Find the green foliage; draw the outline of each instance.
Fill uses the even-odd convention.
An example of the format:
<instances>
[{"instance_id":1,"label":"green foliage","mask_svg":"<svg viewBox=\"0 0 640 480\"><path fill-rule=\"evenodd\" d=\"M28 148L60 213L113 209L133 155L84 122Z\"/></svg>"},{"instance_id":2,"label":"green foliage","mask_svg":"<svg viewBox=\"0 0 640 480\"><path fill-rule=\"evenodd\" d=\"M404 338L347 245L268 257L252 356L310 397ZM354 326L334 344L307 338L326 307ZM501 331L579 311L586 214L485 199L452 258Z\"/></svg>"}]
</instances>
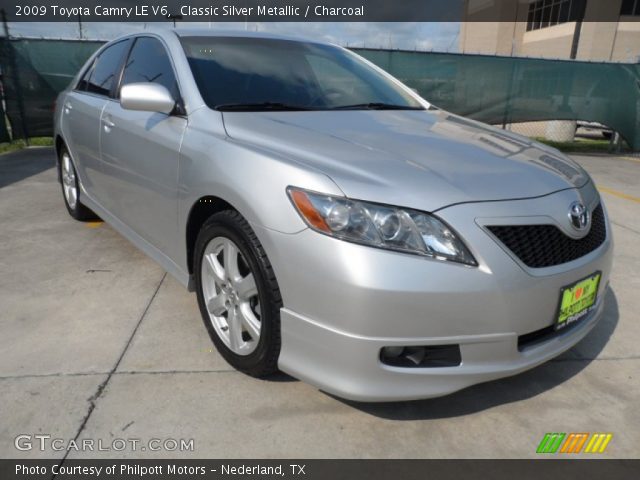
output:
<instances>
[{"instance_id":1,"label":"green foliage","mask_svg":"<svg viewBox=\"0 0 640 480\"><path fill-rule=\"evenodd\" d=\"M28 143L21 139L10 142L0 143L0 154L8 153L28 147L53 146L53 137L31 137Z\"/></svg>"}]
</instances>

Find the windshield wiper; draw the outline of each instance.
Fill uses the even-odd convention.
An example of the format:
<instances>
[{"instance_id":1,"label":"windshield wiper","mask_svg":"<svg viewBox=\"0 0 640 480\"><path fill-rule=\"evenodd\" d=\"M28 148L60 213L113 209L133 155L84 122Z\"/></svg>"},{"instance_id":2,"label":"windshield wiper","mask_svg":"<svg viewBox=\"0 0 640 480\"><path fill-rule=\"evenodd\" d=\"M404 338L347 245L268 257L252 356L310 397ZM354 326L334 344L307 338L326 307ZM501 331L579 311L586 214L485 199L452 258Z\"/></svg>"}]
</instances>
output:
<instances>
[{"instance_id":1,"label":"windshield wiper","mask_svg":"<svg viewBox=\"0 0 640 480\"><path fill-rule=\"evenodd\" d=\"M310 108L297 105L292 105L279 102L263 102L259 103L237 103L221 104L216 106L215 109L219 111L301 111L310 110Z\"/></svg>"},{"instance_id":2,"label":"windshield wiper","mask_svg":"<svg viewBox=\"0 0 640 480\"><path fill-rule=\"evenodd\" d=\"M373 102L369 103L365 103L349 105L345 105L331 108L334 110L358 110L362 109L375 110L423 110L424 108L420 106L397 105L379 102Z\"/></svg>"}]
</instances>

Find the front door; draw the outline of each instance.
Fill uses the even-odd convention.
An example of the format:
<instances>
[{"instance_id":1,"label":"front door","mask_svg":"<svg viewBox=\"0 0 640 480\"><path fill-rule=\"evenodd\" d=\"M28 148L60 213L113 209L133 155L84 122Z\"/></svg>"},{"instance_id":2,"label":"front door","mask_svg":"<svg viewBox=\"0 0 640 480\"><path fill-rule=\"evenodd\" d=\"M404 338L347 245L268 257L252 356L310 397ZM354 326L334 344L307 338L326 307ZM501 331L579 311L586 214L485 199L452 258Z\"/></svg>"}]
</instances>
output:
<instances>
[{"instance_id":1,"label":"front door","mask_svg":"<svg viewBox=\"0 0 640 480\"><path fill-rule=\"evenodd\" d=\"M183 116L123 109L118 101L107 103L102 113L101 144L101 159L112 201L111 212L150 244L166 253L177 240L177 188L180 145L188 120ZM155 37L139 37L135 41L124 68L121 85L142 82L154 82L165 86L177 100L179 91L172 65L164 45Z\"/></svg>"}]
</instances>

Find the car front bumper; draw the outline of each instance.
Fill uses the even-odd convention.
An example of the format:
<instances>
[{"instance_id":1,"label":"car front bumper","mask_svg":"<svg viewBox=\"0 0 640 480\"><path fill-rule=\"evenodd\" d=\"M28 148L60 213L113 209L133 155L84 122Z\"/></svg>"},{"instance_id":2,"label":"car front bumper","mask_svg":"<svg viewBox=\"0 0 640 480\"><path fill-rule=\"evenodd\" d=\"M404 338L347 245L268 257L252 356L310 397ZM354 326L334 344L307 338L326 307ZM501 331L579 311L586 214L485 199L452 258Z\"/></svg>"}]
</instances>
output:
<instances>
[{"instance_id":1,"label":"car front bumper","mask_svg":"<svg viewBox=\"0 0 640 480\"><path fill-rule=\"evenodd\" d=\"M410 339L363 337L332 330L286 309L281 312L283 347L279 364L282 370L325 391L347 399L366 402L412 400L442 396L475 384L517 374L546 362L570 348L582 339L596 324L602 314L604 302L601 297L597 308L577 325L547 341L521 351L517 350L518 337L514 332L508 333L467 336L414 338ZM416 368L402 368L385 365L379 360L381 348L396 345L438 345L443 344L460 344L462 364L454 367Z\"/></svg>"},{"instance_id":2,"label":"car front bumper","mask_svg":"<svg viewBox=\"0 0 640 480\"><path fill-rule=\"evenodd\" d=\"M545 362L575 345L593 328L602 315L612 260L612 244L609 222L606 242L586 256L559 266L542 269L528 269L517 261L483 229L486 219L508 219L510 211L553 212L553 205L568 205L576 192L568 191L541 198L514 202L492 202L454 206L439 212L439 216L455 227L472 249L480 265L472 267L358 245L338 240L307 230L294 234L284 234L254 226L270 258L280 285L284 306L281 312L282 347L279 362L281 370L340 397L361 401L389 401L427 398L448 394L474 384L516 374ZM597 271L602 272L596 305L588 315L575 324L534 344L518 347L518 337L550 327L554 323L561 289ZM380 360L380 349L391 346L460 345L461 365L450 367L410 368L389 366ZM529 215L528 221L547 221ZM592 203L597 204L597 195L591 191Z\"/></svg>"}]
</instances>

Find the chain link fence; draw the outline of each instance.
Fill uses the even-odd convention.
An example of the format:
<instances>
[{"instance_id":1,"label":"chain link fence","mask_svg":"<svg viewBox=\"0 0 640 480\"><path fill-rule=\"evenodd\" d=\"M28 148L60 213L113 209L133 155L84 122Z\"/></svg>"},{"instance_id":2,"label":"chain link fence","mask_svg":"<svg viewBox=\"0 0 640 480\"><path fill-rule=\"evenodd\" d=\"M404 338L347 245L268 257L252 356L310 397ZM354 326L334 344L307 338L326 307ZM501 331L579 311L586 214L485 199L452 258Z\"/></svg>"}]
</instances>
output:
<instances>
[{"instance_id":1,"label":"chain link fence","mask_svg":"<svg viewBox=\"0 0 640 480\"><path fill-rule=\"evenodd\" d=\"M597 122L562 120L554 120L552 121L528 122L512 123L501 127L513 132L554 145L554 144L575 150L585 149L583 150L604 151L614 153L632 153L631 149L626 141L616 132L607 126ZM640 156L640 152L635 153Z\"/></svg>"}]
</instances>

